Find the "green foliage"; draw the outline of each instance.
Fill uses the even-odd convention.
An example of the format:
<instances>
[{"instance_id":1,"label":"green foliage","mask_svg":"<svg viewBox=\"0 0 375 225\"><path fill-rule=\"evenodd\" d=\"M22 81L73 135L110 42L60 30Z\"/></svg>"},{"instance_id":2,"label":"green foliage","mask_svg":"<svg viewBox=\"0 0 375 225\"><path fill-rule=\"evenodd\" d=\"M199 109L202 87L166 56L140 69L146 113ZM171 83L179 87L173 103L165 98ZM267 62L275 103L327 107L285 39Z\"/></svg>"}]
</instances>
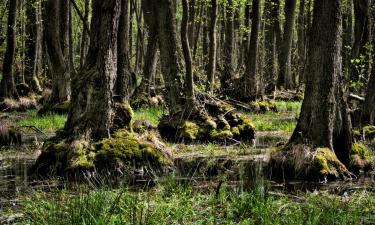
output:
<instances>
[{"instance_id":1,"label":"green foliage","mask_svg":"<svg viewBox=\"0 0 375 225\"><path fill-rule=\"evenodd\" d=\"M20 224L50 224L57 225L80 224L271 224L341 224L371 224L375 219L375 195L371 193L356 193L349 197L342 197L320 192L316 192L309 194L301 194L295 198L288 198L282 194L275 197L266 191L264 185L258 185L252 190L248 192L239 191L229 191L224 183L217 194L212 190L208 192L194 192L190 185L178 183L175 179L167 178L158 187L147 192L133 192L125 188L114 190L103 188L83 188L77 193L72 193L66 190L61 191L53 195L36 193L22 202L22 209L25 216Z\"/></svg>"},{"instance_id":2,"label":"green foliage","mask_svg":"<svg viewBox=\"0 0 375 225\"><path fill-rule=\"evenodd\" d=\"M53 132L60 129L64 127L66 120L66 115L59 115L55 114L44 116L41 117L37 115L37 111L32 110L34 111L28 111L30 112L26 115L27 116L23 118L17 123L21 126L34 126L39 129L45 132Z\"/></svg>"}]
</instances>

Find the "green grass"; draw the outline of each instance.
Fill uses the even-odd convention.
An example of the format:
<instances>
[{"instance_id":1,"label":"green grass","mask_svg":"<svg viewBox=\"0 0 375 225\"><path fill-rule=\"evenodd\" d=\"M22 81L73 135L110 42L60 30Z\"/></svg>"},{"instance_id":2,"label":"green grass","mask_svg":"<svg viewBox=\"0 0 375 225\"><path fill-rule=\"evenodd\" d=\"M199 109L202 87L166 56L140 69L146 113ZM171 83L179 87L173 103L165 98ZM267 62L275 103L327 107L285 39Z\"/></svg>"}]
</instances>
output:
<instances>
[{"instance_id":1,"label":"green grass","mask_svg":"<svg viewBox=\"0 0 375 225\"><path fill-rule=\"evenodd\" d=\"M288 224L338 224L342 225L349 224L372 224L375 220L375 194L362 192L349 197L342 197L318 192L301 194L295 198L287 198L281 194L276 196L267 192L265 186L259 185L253 190L248 192L242 191L230 191L224 183L218 194L214 189L205 192L195 191L188 185L182 185L173 179L166 179L162 184L147 192L132 192L125 188L116 190L86 188L77 194L73 194L67 191L62 191L54 195L42 193L37 193L22 202L22 210L25 216L21 224L52 224L56 225L81 224Z\"/></svg>"},{"instance_id":2,"label":"green grass","mask_svg":"<svg viewBox=\"0 0 375 225\"><path fill-rule=\"evenodd\" d=\"M279 112L268 112L264 114L257 114L251 113L249 115L252 121L255 126L257 131L282 131L287 133L291 133L295 129L301 106L301 102L276 102L277 107Z\"/></svg>"},{"instance_id":3,"label":"green grass","mask_svg":"<svg viewBox=\"0 0 375 225\"><path fill-rule=\"evenodd\" d=\"M142 108L138 110L136 110L134 116L133 121L138 120L147 120L151 122L152 124L156 126L159 122L161 118L165 113L165 112L162 108L158 107L151 107L149 108Z\"/></svg>"},{"instance_id":4,"label":"green grass","mask_svg":"<svg viewBox=\"0 0 375 225\"><path fill-rule=\"evenodd\" d=\"M37 116L37 111L34 110L29 113L22 119L17 123L21 126L34 126L41 130L45 132L53 132L64 127L66 120L67 119L65 115L50 115L41 117Z\"/></svg>"}]
</instances>

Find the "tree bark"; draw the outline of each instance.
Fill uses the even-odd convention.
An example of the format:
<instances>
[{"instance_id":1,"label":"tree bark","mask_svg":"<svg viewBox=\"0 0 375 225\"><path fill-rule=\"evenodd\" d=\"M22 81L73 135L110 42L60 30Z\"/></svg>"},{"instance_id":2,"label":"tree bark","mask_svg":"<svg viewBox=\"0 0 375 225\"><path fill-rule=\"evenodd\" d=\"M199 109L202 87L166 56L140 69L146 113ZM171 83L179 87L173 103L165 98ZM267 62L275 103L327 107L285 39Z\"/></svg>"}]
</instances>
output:
<instances>
[{"instance_id":1,"label":"tree bark","mask_svg":"<svg viewBox=\"0 0 375 225\"><path fill-rule=\"evenodd\" d=\"M293 82L291 64L292 50L293 38L293 34L295 22L296 6L296 0L286 0L285 5L285 12L286 18L284 26L283 42L281 46L280 63L280 68L278 80L278 87L283 87L286 89L290 89L294 86Z\"/></svg>"},{"instance_id":2,"label":"tree bark","mask_svg":"<svg viewBox=\"0 0 375 225\"><path fill-rule=\"evenodd\" d=\"M216 69L217 46L217 39L216 34L217 30L216 29L217 23L218 5L218 1L216 0L212 0L211 3L211 14L210 19L211 17L210 23L209 38L210 42L209 51L208 74L206 89L209 93L213 94L214 90L214 84Z\"/></svg>"},{"instance_id":3,"label":"tree bark","mask_svg":"<svg viewBox=\"0 0 375 225\"><path fill-rule=\"evenodd\" d=\"M230 81L233 77L235 64L234 66L234 41L235 43L234 37L235 39L234 32L234 8L233 0L228 0L227 3L225 11L226 16L225 29L225 39L223 49L224 47L223 57L223 70L221 78L221 89L224 93L229 87L230 85Z\"/></svg>"},{"instance_id":4,"label":"tree bark","mask_svg":"<svg viewBox=\"0 0 375 225\"><path fill-rule=\"evenodd\" d=\"M157 11L158 16L157 17L158 22L159 38L160 55L161 63L161 70L164 77L165 84L167 92L167 100L169 108L170 114L171 115L180 111L183 109L183 101L182 96L183 92L182 85L182 67L180 61L180 49L178 45L177 29L176 24L176 0L161 0L153 3L158 4Z\"/></svg>"},{"instance_id":5,"label":"tree bark","mask_svg":"<svg viewBox=\"0 0 375 225\"><path fill-rule=\"evenodd\" d=\"M87 141L98 140L109 136L111 126L112 108L112 92L116 75L117 53L116 48L117 44L118 24L121 8L121 0L108 0L104 1L98 0L94 0L93 3L92 27L90 37L90 47L85 64L81 71L75 76L73 82L72 103L72 107L68 116L68 120L65 126L65 132L70 136L74 136Z\"/></svg>"},{"instance_id":6,"label":"tree bark","mask_svg":"<svg viewBox=\"0 0 375 225\"><path fill-rule=\"evenodd\" d=\"M89 32L88 27L89 21L89 16L90 0L85 0L85 11L83 19L83 30L81 39L80 58L80 68L82 68L85 62L85 58L88 50L89 41Z\"/></svg>"},{"instance_id":7,"label":"tree bark","mask_svg":"<svg viewBox=\"0 0 375 225\"><path fill-rule=\"evenodd\" d=\"M18 98L18 95L15 84L13 67L15 58L16 42L16 36L17 16L17 12L18 0L9 1L8 21L7 24L7 43L6 50L3 63L3 78L0 84L0 100L7 98Z\"/></svg>"},{"instance_id":8,"label":"tree bark","mask_svg":"<svg viewBox=\"0 0 375 225\"><path fill-rule=\"evenodd\" d=\"M185 67L186 71L185 80L185 88L186 102L187 106L189 106L193 107L195 104L194 105L195 100L194 91L193 70L192 65L192 58L191 53L188 36L189 9L188 0L182 0L183 15L181 25L181 38L183 53L185 61Z\"/></svg>"},{"instance_id":9,"label":"tree bark","mask_svg":"<svg viewBox=\"0 0 375 225\"><path fill-rule=\"evenodd\" d=\"M50 63L51 67L52 77L52 92L50 100L49 99L50 103L56 103L63 102L70 99L70 76L67 61L65 61L64 55L67 50L67 55L69 52L69 48L63 50L61 43L63 43L61 34L60 33L61 26L60 17L55 15L60 15L60 0L48 0L45 4L45 36L47 49Z\"/></svg>"},{"instance_id":10,"label":"tree bark","mask_svg":"<svg viewBox=\"0 0 375 225\"><path fill-rule=\"evenodd\" d=\"M38 57L39 57L38 53L40 45L41 39L41 35L40 22L37 18L38 2L39 1L33 0L26 3L26 15L27 19L26 24L26 39L25 43L26 51L26 59L25 78L27 84L33 92L39 93L43 92L41 87L37 76L38 70Z\"/></svg>"},{"instance_id":11,"label":"tree bark","mask_svg":"<svg viewBox=\"0 0 375 225\"><path fill-rule=\"evenodd\" d=\"M289 144L304 144L319 148L326 147L334 151L339 160L347 166L349 162L349 153L352 143L351 128L351 124L344 92L344 87L342 72L342 59L341 55L342 39L342 25L341 4L341 0L315 0L314 5L314 18L310 38L309 61L307 71L307 80L305 94L300 117L296 128Z\"/></svg>"},{"instance_id":12,"label":"tree bark","mask_svg":"<svg viewBox=\"0 0 375 225\"><path fill-rule=\"evenodd\" d=\"M118 95L122 102L129 102L132 93L133 87L132 83L135 82L131 78L130 58L129 53L129 18L130 20L129 11L129 0L121 0L121 12L119 21L117 51L117 70L116 87L115 85L116 90L116 94Z\"/></svg>"},{"instance_id":13,"label":"tree bark","mask_svg":"<svg viewBox=\"0 0 375 225\"><path fill-rule=\"evenodd\" d=\"M372 124L370 125L375 125L375 67L372 67L372 71L370 79L368 84L366 97L365 100L363 108L362 117L362 124L365 125Z\"/></svg>"},{"instance_id":14,"label":"tree bark","mask_svg":"<svg viewBox=\"0 0 375 225\"><path fill-rule=\"evenodd\" d=\"M244 84L243 97L246 99L255 99L258 92L257 81L257 73L258 67L257 69L258 49L259 39L258 39L260 24L260 0L252 0L252 13L251 15L252 19L252 23L250 39L250 43L247 57L246 58L246 70L244 76Z\"/></svg>"}]
</instances>

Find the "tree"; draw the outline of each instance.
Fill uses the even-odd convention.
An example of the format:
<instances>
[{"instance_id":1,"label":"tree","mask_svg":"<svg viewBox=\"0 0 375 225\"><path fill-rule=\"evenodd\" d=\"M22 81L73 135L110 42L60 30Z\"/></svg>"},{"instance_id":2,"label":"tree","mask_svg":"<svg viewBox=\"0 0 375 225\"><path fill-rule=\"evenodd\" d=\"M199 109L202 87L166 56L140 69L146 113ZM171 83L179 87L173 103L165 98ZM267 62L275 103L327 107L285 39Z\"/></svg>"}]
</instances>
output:
<instances>
[{"instance_id":1,"label":"tree","mask_svg":"<svg viewBox=\"0 0 375 225\"><path fill-rule=\"evenodd\" d=\"M18 95L15 84L13 66L15 58L16 42L16 34L17 16L17 12L18 0L9 1L8 21L7 24L7 45L3 65L3 78L0 84L0 99L9 98L18 98Z\"/></svg>"},{"instance_id":2,"label":"tree","mask_svg":"<svg viewBox=\"0 0 375 225\"><path fill-rule=\"evenodd\" d=\"M60 103L66 101L70 99L70 76L68 66L68 62L65 58L69 52L69 47L64 47L67 43L67 37L66 33L68 29L66 28L66 24L60 20L66 21L61 17L55 15L61 15L61 10L62 0L47 0L45 3L45 37L49 60L51 66L52 78L52 91L50 99L50 103ZM62 31L66 34L64 35L60 32ZM64 26L60 25L64 23Z\"/></svg>"},{"instance_id":3,"label":"tree","mask_svg":"<svg viewBox=\"0 0 375 225\"><path fill-rule=\"evenodd\" d=\"M38 1L33 0L26 3L26 15L27 19L26 26L26 39L25 43L26 47L26 63L25 76L27 85L29 86L31 90L37 93L41 93L42 89L39 82L37 75L38 71L38 63L40 56L38 53L40 50L42 39L40 22L37 17L38 17L39 5Z\"/></svg>"},{"instance_id":4,"label":"tree","mask_svg":"<svg viewBox=\"0 0 375 225\"><path fill-rule=\"evenodd\" d=\"M297 0L285 0L285 14L286 18L285 22L284 27L283 41L281 47L280 60L280 68L278 80L278 87L284 87L285 89L289 89L293 88L293 84L291 64L292 51L293 35L294 28L295 24L296 4Z\"/></svg>"},{"instance_id":5,"label":"tree","mask_svg":"<svg viewBox=\"0 0 375 225\"><path fill-rule=\"evenodd\" d=\"M314 5L314 12L312 29L310 39L310 45L307 70L307 76L305 96L297 126L288 144L286 145L284 150L276 153L272 157L276 162L275 171L279 168L286 168L295 176L306 176L305 178L312 179L323 176L337 178L349 175L344 165L349 165L349 154L352 144L351 124L345 97L342 70L342 60L341 56L342 38L342 29L341 0L315 0Z\"/></svg>"},{"instance_id":6,"label":"tree","mask_svg":"<svg viewBox=\"0 0 375 225\"><path fill-rule=\"evenodd\" d=\"M248 53L246 60L246 69L244 77L244 93L243 97L249 99L255 99L258 93L257 80L257 69L258 45L259 41L258 36L260 24L260 0L253 0L252 7L252 22L250 42Z\"/></svg>"},{"instance_id":7,"label":"tree","mask_svg":"<svg viewBox=\"0 0 375 225\"><path fill-rule=\"evenodd\" d=\"M368 84L366 98L365 97L365 102L363 107L362 118L362 123L363 125L367 125L370 124L375 125L375 79L375 69L373 66L371 76Z\"/></svg>"},{"instance_id":8,"label":"tree","mask_svg":"<svg viewBox=\"0 0 375 225\"><path fill-rule=\"evenodd\" d=\"M217 48L217 39L216 34L217 30L216 28L217 24L218 4L217 0L212 0L211 3L211 14L210 18L211 18L210 22L209 37L210 42L209 47L209 55L208 72L208 76L206 90L213 94L214 90L214 84L216 69Z\"/></svg>"},{"instance_id":9,"label":"tree","mask_svg":"<svg viewBox=\"0 0 375 225\"><path fill-rule=\"evenodd\" d=\"M84 67L73 79L72 94L72 107L69 113L67 122L64 129L65 133L74 139L78 140L82 139L89 142L93 140L99 140L109 136L112 125L112 109L113 85L116 74L117 51L116 53L118 29L118 24L120 12L121 0L110 0L106 1L94 0L93 5L92 27L90 37L90 46Z\"/></svg>"}]
</instances>

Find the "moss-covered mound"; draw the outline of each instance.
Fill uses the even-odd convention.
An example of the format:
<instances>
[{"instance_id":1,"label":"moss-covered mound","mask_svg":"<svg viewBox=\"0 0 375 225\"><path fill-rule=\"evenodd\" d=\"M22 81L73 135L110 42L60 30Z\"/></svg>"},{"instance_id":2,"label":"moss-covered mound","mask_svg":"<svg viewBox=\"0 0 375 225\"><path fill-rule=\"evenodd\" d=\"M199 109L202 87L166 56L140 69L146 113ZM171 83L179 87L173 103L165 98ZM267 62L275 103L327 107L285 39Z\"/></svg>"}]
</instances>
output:
<instances>
[{"instance_id":1,"label":"moss-covered mound","mask_svg":"<svg viewBox=\"0 0 375 225\"><path fill-rule=\"evenodd\" d=\"M333 151L328 148L316 148L306 145L292 145L292 146L274 151L271 155L269 166L271 178L276 179L298 179L305 180L322 181L340 179L346 179L351 177L351 175L347 168L338 159Z\"/></svg>"},{"instance_id":2,"label":"moss-covered mound","mask_svg":"<svg viewBox=\"0 0 375 225\"><path fill-rule=\"evenodd\" d=\"M154 172L161 171L164 167L172 164L171 155L164 145L151 135L145 135L141 137L134 133L124 130L118 130L111 138L107 138L97 142L90 144L84 141L77 140L72 142L61 140L52 139L45 143L41 154L32 168L30 172L35 175L44 177L47 176L76 176L88 171L101 173L105 172L109 172L114 175L119 174L124 174L131 175L138 171L150 171Z\"/></svg>"},{"instance_id":3,"label":"moss-covered mound","mask_svg":"<svg viewBox=\"0 0 375 225\"><path fill-rule=\"evenodd\" d=\"M198 112L181 112L171 116L166 116L162 118L158 126L161 137L170 141L177 142L200 142L198 141L224 143L229 142L242 141L249 142L255 139L255 135L254 126L248 117L239 113L236 113L234 108L230 105L221 101L211 100L203 96L201 100L198 98L204 107Z\"/></svg>"},{"instance_id":4,"label":"moss-covered mound","mask_svg":"<svg viewBox=\"0 0 375 225\"><path fill-rule=\"evenodd\" d=\"M65 101L65 102L54 104L45 104L38 112L38 116L42 116L54 114L65 115L63 114L68 114L70 107L70 103L69 101Z\"/></svg>"},{"instance_id":5,"label":"moss-covered mound","mask_svg":"<svg viewBox=\"0 0 375 225\"><path fill-rule=\"evenodd\" d=\"M375 140L375 126L371 125L366 125L359 129L354 130L353 134L354 136L357 140L370 141Z\"/></svg>"},{"instance_id":6,"label":"moss-covered mound","mask_svg":"<svg viewBox=\"0 0 375 225\"><path fill-rule=\"evenodd\" d=\"M252 112L259 113L265 113L270 111L277 112L277 107L274 101L268 100L263 100L261 101L256 101L252 102L249 104L252 111Z\"/></svg>"},{"instance_id":7,"label":"moss-covered mound","mask_svg":"<svg viewBox=\"0 0 375 225\"><path fill-rule=\"evenodd\" d=\"M361 143L357 143L353 144L352 149L350 153L350 170L356 173L358 173L361 171L368 171L373 169L374 165L374 159L373 152L367 148L365 144Z\"/></svg>"}]
</instances>

